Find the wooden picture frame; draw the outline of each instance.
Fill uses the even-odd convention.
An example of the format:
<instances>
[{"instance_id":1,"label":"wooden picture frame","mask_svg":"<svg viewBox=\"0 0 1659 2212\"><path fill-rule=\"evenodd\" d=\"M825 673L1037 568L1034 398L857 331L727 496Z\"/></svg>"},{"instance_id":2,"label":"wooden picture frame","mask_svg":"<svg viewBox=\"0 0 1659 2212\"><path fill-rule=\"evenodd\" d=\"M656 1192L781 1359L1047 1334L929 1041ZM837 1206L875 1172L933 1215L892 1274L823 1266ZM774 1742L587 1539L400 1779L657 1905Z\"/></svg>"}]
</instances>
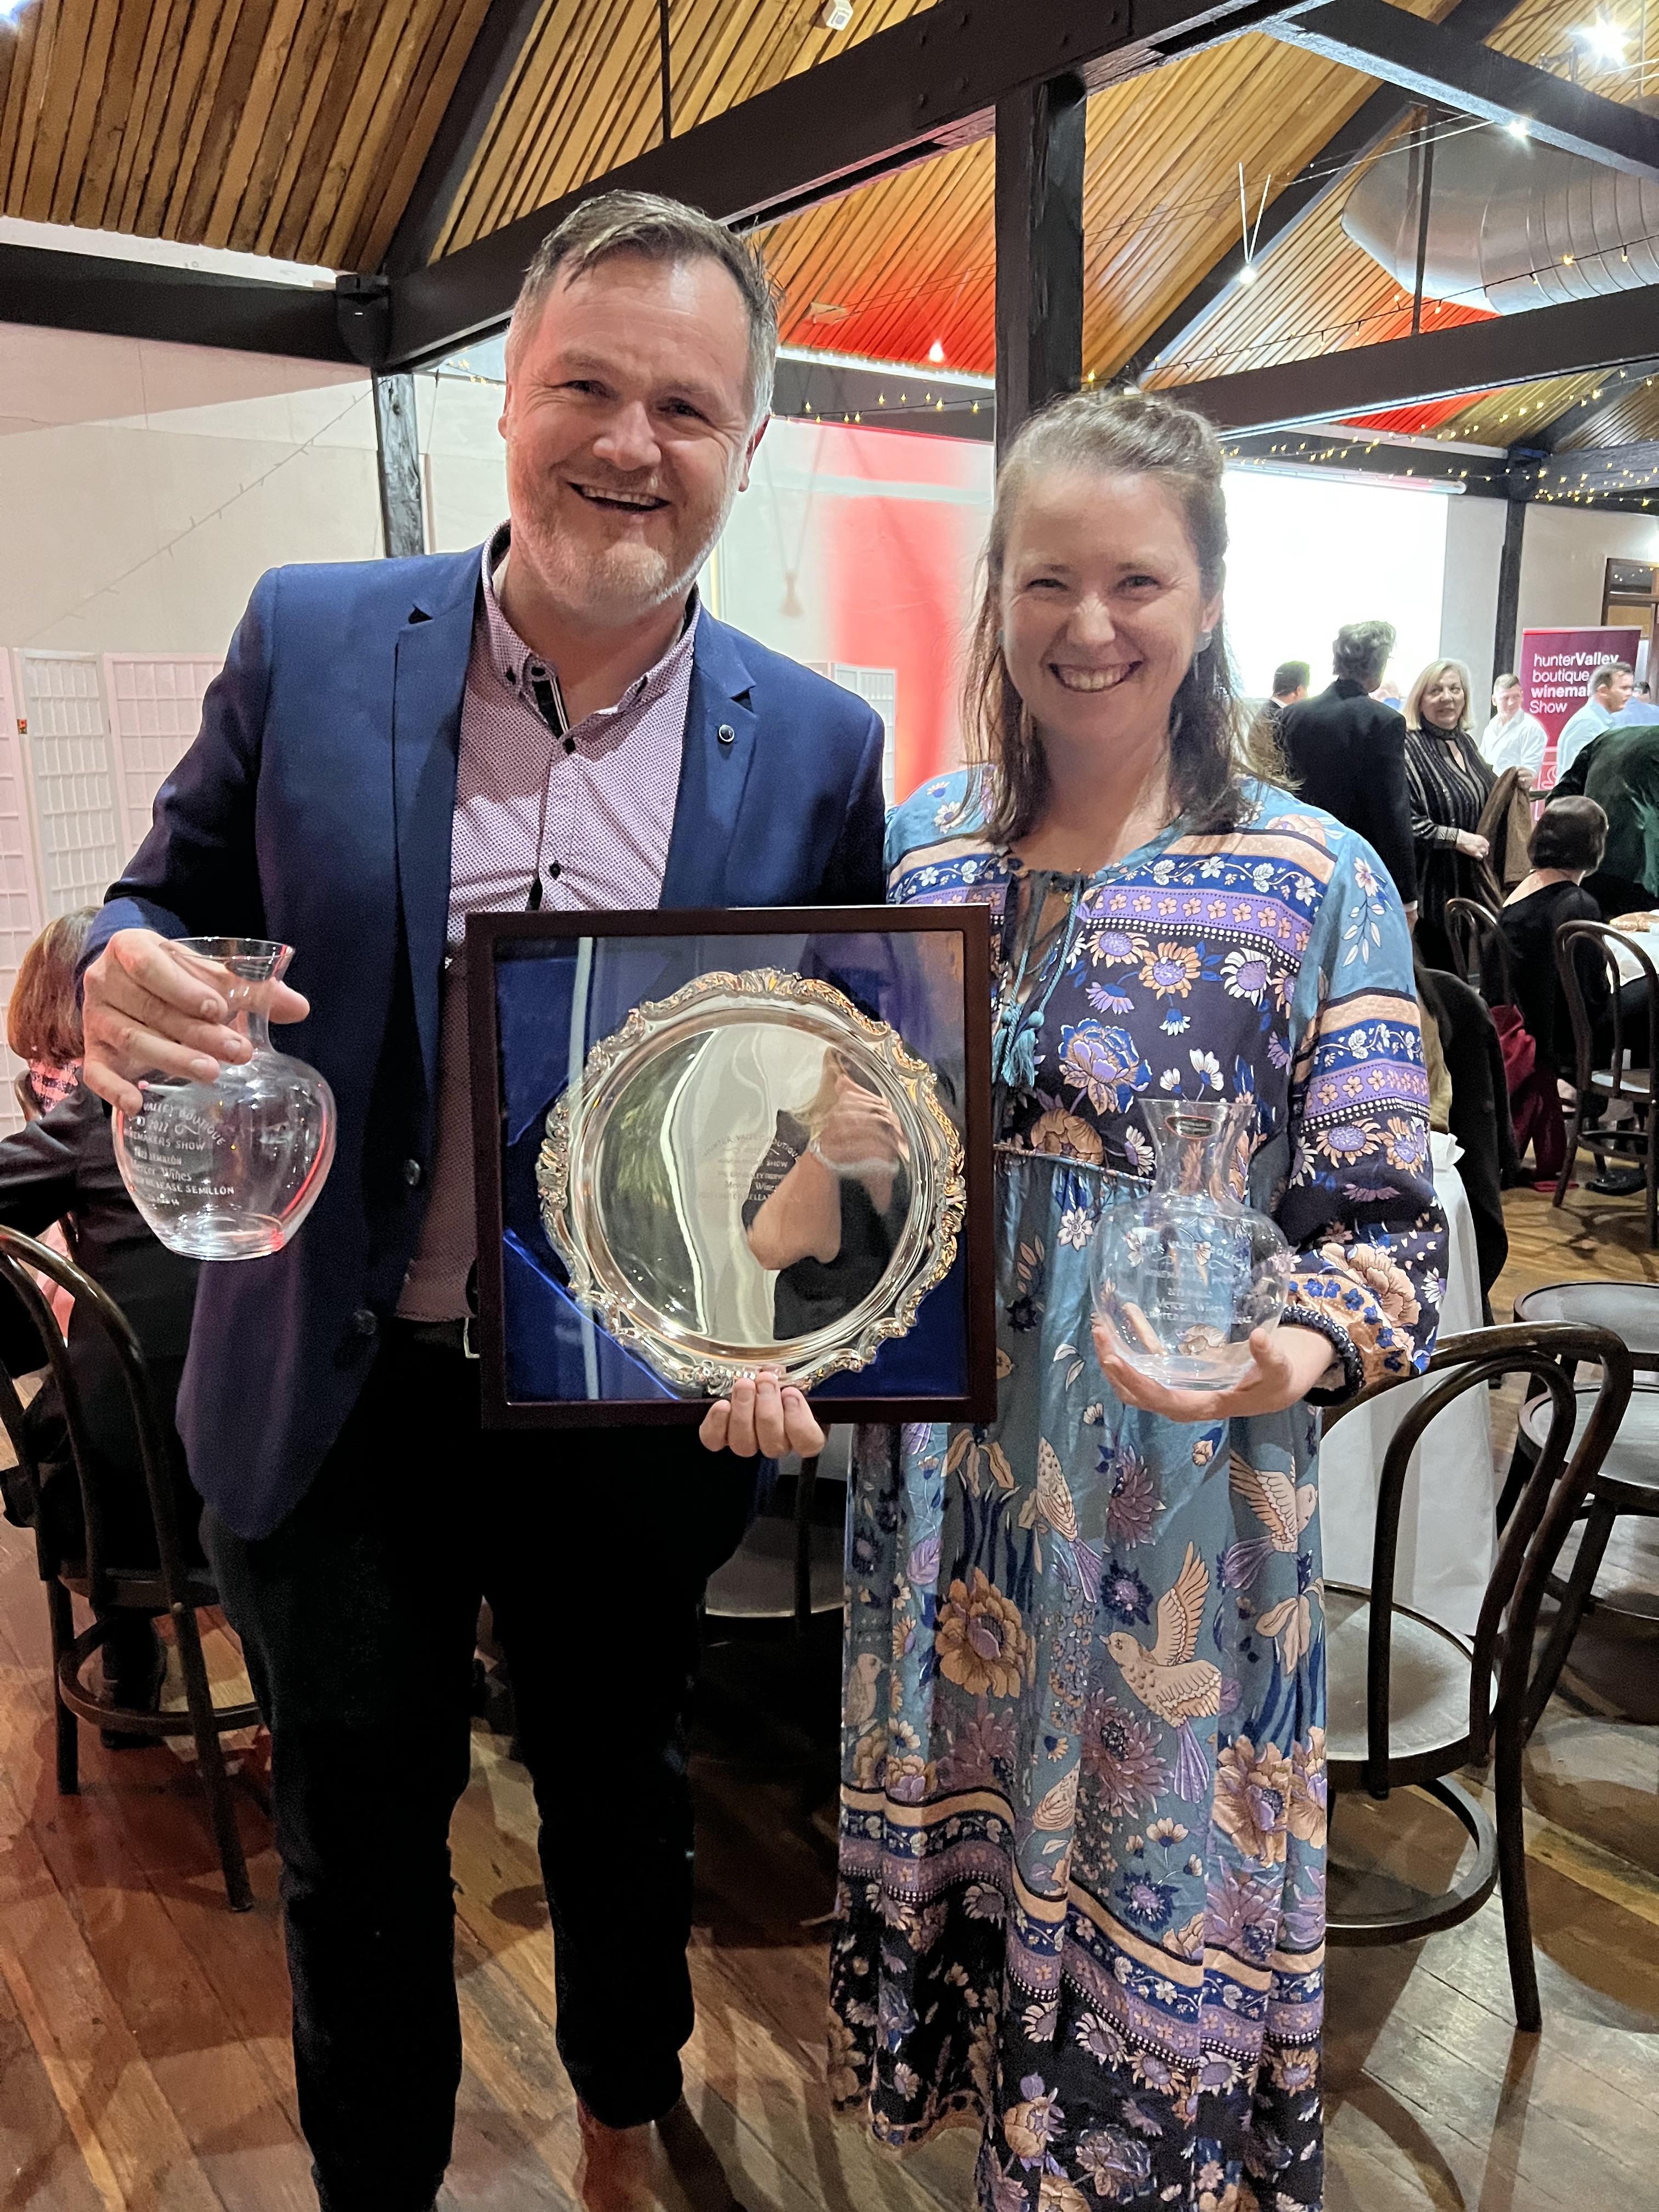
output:
<instances>
[{"instance_id":1,"label":"wooden picture frame","mask_svg":"<svg viewBox=\"0 0 1659 2212\"><path fill-rule=\"evenodd\" d=\"M481 1415L486 1429L683 1425L701 1421L708 1401L693 1396L532 1395L515 1387L509 1352L511 1311L522 1255L522 1200L508 1194L509 1159L529 1141L529 1125L514 1136L507 1109L509 1073L503 1058L501 970L526 958L525 946L539 940L715 940L719 962L682 960L702 974L771 964L745 953L744 940L757 947L787 939L907 938L921 933L951 935L960 943L962 1090L959 1118L966 1203L957 1243L961 1264L928 1297L950 1292L951 1328L960 1303L960 1344L954 1363L957 1387L948 1392L856 1390L856 1376L837 1376L808 1394L821 1418L837 1422L989 1421L996 1403L992 1175L990 916L982 906L917 906L476 914L467 919L466 961L478 1249L477 1343L481 1362ZM887 1348L883 1346L866 1369L875 1383ZM518 1247L509 1272L509 1231ZM546 1257L562 1264L550 1243Z\"/></svg>"}]
</instances>

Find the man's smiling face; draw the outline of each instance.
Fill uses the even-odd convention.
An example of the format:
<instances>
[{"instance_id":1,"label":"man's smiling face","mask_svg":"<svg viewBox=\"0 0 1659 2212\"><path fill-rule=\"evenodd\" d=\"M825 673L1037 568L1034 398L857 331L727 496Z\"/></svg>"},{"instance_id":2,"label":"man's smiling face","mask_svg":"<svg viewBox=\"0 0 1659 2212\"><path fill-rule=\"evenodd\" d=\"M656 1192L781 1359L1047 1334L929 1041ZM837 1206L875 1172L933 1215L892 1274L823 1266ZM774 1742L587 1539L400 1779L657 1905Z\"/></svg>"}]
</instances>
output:
<instances>
[{"instance_id":1,"label":"man's smiling face","mask_svg":"<svg viewBox=\"0 0 1659 2212\"><path fill-rule=\"evenodd\" d=\"M763 428L751 426L748 320L744 301L729 272L708 256L668 263L627 251L559 278L532 324L509 339L506 402L500 426L506 446L513 562L530 568L540 592L568 621L599 627L625 626L687 592L720 532Z\"/></svg>"}]
</instances>

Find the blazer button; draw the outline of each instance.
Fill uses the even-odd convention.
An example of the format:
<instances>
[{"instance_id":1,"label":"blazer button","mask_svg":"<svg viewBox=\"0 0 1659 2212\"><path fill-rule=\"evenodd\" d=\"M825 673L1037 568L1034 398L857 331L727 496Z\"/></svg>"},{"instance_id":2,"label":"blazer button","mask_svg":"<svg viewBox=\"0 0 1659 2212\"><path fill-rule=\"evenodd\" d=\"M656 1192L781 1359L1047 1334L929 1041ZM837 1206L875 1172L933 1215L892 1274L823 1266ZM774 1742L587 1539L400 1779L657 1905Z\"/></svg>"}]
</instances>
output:
<instances>
[{"instance_id":1,"label":"blazer button","mask_svg":"<svg viewBox=\"0 0 1659 2212\"><path fill-rule=\"evenodd\" d=\"M735 732L730 725L720 725L717 732L718 742L723 745L730 745L734 743Z\"/></svg>"},{"instance_id":2,"label":"blazer button","mask_svg":"<svg viewBox=\"0 0 1659 2212\"><path fill-rule=\"evenodd\" d=\"M376 1316L371 1309L365 1307L356 1310L351 1319L351 1329L356 1335L365 1338L374 1338L378 1333L379 1322Z\"/></svg>"},{"instance_id":3,"label":"blazer button","mask_svg":"<svg viewBox=\"0 0 1659 2212\"><path fill-rule=\"evenodd\" d=\"M411 1189L418 1188L423 1181L424 1170L422 1163L417 1159L412 1158L405 1160L403 1165L403 1176L405 1182Z\"/></svg>"}]
</instances>

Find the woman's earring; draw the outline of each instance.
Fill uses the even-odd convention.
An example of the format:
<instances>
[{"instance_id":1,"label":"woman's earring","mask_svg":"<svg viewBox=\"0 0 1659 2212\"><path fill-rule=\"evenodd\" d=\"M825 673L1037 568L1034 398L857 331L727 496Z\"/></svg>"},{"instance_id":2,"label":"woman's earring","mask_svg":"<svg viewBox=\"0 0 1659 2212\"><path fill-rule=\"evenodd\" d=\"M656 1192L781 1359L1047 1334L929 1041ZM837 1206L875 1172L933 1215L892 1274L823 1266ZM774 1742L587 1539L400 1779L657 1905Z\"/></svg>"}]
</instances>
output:
<instances>
[{"instance_id":1,"label":"woman's earring","mask_svg":"<svg viewBox=\"0 0 1659 2212\"><path fill-rule=\"evenodd\" d=\"M1213 636L1213 629L1206 629L1198 634L1194 651L1194 659L1210 649Z\"/></svg>"}]
</instances>

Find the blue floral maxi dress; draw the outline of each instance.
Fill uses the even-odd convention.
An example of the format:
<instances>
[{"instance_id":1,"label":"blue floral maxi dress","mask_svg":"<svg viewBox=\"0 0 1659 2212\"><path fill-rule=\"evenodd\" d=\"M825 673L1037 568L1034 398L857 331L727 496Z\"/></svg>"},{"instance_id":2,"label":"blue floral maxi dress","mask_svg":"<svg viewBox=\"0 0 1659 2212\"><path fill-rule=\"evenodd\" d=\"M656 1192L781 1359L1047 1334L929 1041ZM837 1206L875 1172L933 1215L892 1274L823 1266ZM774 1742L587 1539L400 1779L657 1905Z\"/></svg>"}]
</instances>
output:
<instances>
[{"instance_id":1,"label":"blue floral maxi dress","mask_svg":"<svg viewBox=\"0 0 1659 2212\"><path fill-rule=\"evenodd\" d=\"M1319 2205L1322 2161L1320 2080L1326 1808L1316 1412L1190 1427L1121 1406L1105 1385L1091 1343L1087 1248L1103 1209L1142 1202L1153 1152L1135 1105L1140 1096L1255 1098L1249 1200L1277 1217L1297 1253L1291 1314L1329 1339L1327 1401L1427 1359L1441 1294L1447 1232L1431 1186L1425 1075L1407 926L1370 848L1328 816L1257 786L1248 827L1196 836L1181 824L1092 878L1034 875L981 834L965 777L927 785L890 823L890 899L991 904L997 929L999 1415L992 1426L861 1431L852 1509L838 1923L832 1954L831 2092L891 2145L914 2144L956 2116L984 2119L978 2198L988 2212L1091 2212L1102 2203L1273 2212Z\"/></svg>"}]
</instances>

